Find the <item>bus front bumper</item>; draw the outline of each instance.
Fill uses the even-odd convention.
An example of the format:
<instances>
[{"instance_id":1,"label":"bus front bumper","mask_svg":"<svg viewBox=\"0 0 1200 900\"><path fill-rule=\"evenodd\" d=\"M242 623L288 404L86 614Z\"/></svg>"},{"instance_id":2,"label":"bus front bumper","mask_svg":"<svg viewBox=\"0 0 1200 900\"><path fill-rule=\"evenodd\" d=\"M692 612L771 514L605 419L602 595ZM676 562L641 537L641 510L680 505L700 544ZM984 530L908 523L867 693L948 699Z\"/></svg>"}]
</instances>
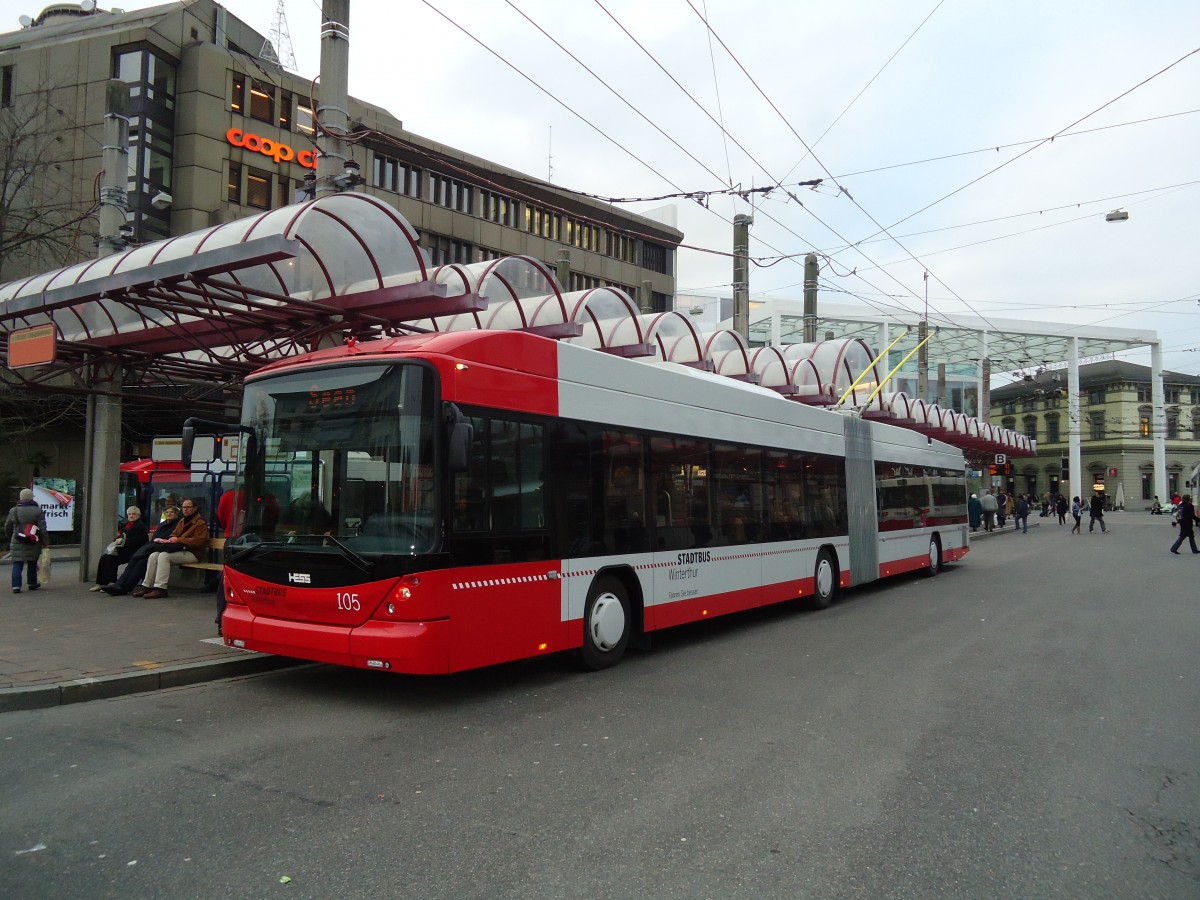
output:
<instances>
[{"instance_id":1,"label":"bus front bumper","mask_svg":"<svg viewBox=\"0 0 1200 900\"><path fill-rule=\"evenodd\" d=\"M350 627L306 623L255 615L245 606L231 604L227 607L222 621L225 645L240 649L359 668L410 674L447 674L450 670L450 621L386 622L371 620L360 626Z\"/></svg>"}]
</instances>

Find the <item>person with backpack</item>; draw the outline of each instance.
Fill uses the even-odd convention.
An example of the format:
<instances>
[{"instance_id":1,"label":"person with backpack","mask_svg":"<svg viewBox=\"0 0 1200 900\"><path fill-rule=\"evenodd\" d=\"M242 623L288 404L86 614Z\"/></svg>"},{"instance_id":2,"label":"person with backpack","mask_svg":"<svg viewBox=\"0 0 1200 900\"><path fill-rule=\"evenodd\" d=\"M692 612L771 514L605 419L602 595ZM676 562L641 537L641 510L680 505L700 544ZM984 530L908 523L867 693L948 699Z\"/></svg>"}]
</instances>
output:
<instances>
[{"instance_id":1,"label":"person with backpack","mask_svg":"<svg viewBox=\"0 0 1200 900\"><path fill-rule=\"evenodd\" d=\"M37 563L43 548L48 546L48 533L44 512L34 499L33 491L27 488L20 491L18 503L9 510L5 523L5 532L9 540L12 569L12 593L20 593L22 589L22 570L27 569L28 590L34 591L40 588Z\"/></svg>"},{"instance_id":2,"label":"person with backpack","mask_svg":"<svg viewBox=\"0 0 1200 900\"><path fill-rule=\"evenodd\" d=\"M1178 537L1170 548L1170 553L1179 555L1179 548L1186 538L1189 542L1193 553L1200 553L1200 549L1197 546L1194 534L1194 524L1196 520L1195 509L1190 495L1184 495L1177 511L1173 525L1177 524L1179 529Z\"/></svg>"}]
</instances>

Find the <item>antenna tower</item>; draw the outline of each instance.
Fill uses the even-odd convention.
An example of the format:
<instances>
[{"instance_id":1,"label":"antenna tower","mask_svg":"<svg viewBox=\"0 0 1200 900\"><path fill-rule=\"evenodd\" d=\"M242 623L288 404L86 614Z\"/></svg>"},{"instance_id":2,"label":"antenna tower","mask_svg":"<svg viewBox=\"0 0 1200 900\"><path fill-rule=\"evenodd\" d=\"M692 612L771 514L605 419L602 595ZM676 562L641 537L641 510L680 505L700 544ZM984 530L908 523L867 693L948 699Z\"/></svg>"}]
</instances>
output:
<instances>
[{"instance_id":1,"label":"antenna tower","mask_svg":"<svg viewBox=\"0 0 1200 900\"><path fill-rule=\"evenodd\" d=\"M297 63L286 17L285 6L285 0L277 0L276 10L269 35L270 40L275 49L279 63L288 70L293 72L297 71Z\"/></svg>"}]
</instances>

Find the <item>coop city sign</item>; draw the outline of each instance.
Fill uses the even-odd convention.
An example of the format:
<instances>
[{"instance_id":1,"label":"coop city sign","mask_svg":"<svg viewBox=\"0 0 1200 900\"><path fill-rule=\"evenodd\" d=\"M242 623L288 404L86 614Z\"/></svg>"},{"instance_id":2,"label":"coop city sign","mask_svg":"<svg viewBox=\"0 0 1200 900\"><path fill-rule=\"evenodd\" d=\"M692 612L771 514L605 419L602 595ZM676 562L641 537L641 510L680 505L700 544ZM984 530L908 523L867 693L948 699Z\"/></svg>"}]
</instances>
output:
<instances>
[{"instance_id":1,"label":"coop city sign","mask_svg":"<svg viewBox=\"0 0 1200 900\"><path fill-rule=\"evenodd\" d=\"M305 168L316 169L316 152L309 150L295 151L291 146L235 128L230 128L226 134L226 139L231 145L260 153L271 158L277 163L295 161Z\"/></svg>"}]
</instances>

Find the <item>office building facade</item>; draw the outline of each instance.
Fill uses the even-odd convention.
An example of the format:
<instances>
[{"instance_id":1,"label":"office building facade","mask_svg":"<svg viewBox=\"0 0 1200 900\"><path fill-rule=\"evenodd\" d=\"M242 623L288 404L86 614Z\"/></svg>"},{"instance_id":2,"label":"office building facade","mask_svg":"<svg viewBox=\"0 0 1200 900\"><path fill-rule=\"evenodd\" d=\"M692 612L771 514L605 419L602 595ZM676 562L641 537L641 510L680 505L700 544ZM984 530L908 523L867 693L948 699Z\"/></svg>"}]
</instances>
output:
<instances>
[{"instance_id":1,"label":"office building facade","mask_svg":"<svg viewBox=\"0 0 1200 900\"><path fill-rule=\"evenodd\" d=\"M0 260L0 283L95 256L108 81L117 78L128 90L128 240L144 244L304 200L317 160L312 81L279 68L270 42L213 0L187 0L135 12L99 9L92 3L51 5L18 32L0 35L0 114L19 135L26 181L4 221L6 253ZM528 255L554 268L565 251L571 263L565 290L614 285L628 292L643 309L668 310L674 292L676 252L683 235L669 226L578 195L412 133L385 109L350 99L351 156L365 181L354 189L372 193L395 207L416 229L432 264L477 262L509 255ZM39 226L58 225L49 238L14 246L14 232Z\"/></svg>"}]
</instances>

